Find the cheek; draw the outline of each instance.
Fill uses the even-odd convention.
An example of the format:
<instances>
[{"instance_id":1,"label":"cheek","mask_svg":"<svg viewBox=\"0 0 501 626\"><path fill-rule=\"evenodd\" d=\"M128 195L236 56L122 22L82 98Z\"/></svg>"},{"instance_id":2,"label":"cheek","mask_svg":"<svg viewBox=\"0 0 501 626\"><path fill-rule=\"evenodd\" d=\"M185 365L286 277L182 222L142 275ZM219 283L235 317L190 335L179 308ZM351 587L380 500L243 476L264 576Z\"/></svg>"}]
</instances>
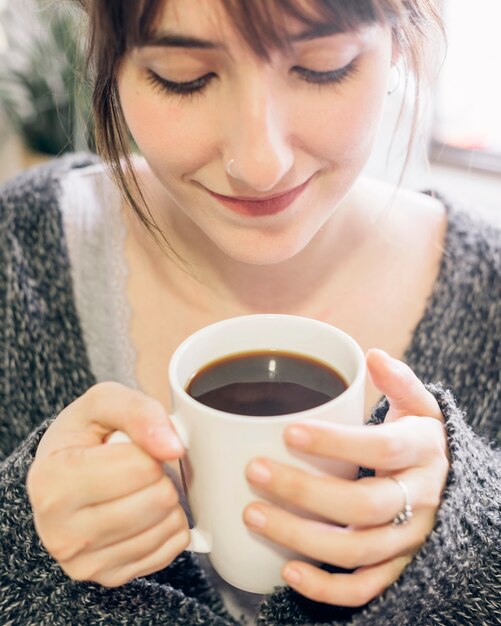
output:
<instances>
[{"instance_id":1,"label":"cheek","mask_svg":"<svg viewBox=\"0 0 501 626\"><path fill-rule=\"evenodd\" d=\"M384 86L386 82L386 74L383 67L380 72L375 72L369 79L355 77L352 83L346 85L346 89L341 85L338 92L335 88L331 95L327 93L324 97L310 100L309 107L303 107L303 119L299 121L298 128L303 128L304 149L337 168L359 167L365 163L371 151L378 129L386 93Z\"/></svg>"},{"instance_id":2,"label":"cheek","mask_svg":"<svg viewBox=\"0 0 501 626\"><path fill-rule=\"evenodd\" d=\"M320 158L338 167L348 167L352 165L357 165L366 160L370 153L378 127L381 110L381 104L374 101L368 103L363 98L358 101L337 105L318 115L315 119L324 120L323 124L317 125L310 137L310 150Z\"/></svg>"},{"instance_id":3,"label":"cheek","mask_svg":"<svg viewBox=\"0 0 501 626\"><path fill-rule=\"evenodd\" d=\"M162 170L167 175L187 174L198 169L205 162L212 151L207 122L207 111L197 107L195 102L187 105L182 103L177 104L175 100L147 88L130 88L126 87L120 90L122 108L129 129L140 151L155 170Z\"/></svg>"}]
</instances>

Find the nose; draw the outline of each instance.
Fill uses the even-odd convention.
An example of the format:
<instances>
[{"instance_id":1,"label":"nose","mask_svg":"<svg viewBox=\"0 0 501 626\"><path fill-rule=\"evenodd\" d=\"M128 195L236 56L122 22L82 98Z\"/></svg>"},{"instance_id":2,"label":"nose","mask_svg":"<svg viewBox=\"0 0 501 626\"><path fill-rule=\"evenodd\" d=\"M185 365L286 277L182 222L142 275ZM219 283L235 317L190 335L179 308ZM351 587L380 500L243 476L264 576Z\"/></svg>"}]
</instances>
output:
<instances>
[{"instance_id":1,"label":"nose","mask_svg":"<svg viewBox=\"0 0 501 626\"><path fill-rule=\"evenodd\" d=\"M229 175L247 188L263 193L273 190L291 169L294 161L293 148L291 144L291 134L288 125L285 104L278 94L274 93L263 81L242 91L240 95L233 97L226 125L227 140L224 152L225 166Z\"/></svg>"}]
</instances>

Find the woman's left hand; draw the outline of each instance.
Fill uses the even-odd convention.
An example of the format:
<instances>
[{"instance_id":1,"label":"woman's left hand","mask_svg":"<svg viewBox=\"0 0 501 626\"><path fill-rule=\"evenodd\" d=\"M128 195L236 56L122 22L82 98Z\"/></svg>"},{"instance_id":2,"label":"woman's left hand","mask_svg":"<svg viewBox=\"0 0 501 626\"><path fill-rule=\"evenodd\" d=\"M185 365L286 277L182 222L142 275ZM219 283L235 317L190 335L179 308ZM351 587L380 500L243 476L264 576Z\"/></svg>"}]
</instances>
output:
<instances>
[{"instance_id":1,"label":"woman's left hand","mask_svg":"<svg viewBox=\"0 0 501 626\"><path fill-rule=\"evenodd\" d=\"M266 502L254 502L244 510L244 520L250 529L313 560L355 571L351 573L328 573L308 563L296 560L288 562L282 570L283 579L299 593L318 602L353 607L362 606L380 594L398 578L433 528L449 468L448 449L442 413L436 401L407 365L390 357L382 350L370 350L367 355L367 366L374 384L388 398L390 406L384 424L376 426L349 426L330 423L298 424L287 427L284 438L290 448L375 469L377 475L353 481L332 476L316 475L267 459L256 459L247 467L247 477L251 485L263 493L314 515L322 521L306 519ZM394 479L402 482L407 489L414 516L406 523L397 526L392 521L405 506L405 493Z\"/></svg>"}]
</instances>

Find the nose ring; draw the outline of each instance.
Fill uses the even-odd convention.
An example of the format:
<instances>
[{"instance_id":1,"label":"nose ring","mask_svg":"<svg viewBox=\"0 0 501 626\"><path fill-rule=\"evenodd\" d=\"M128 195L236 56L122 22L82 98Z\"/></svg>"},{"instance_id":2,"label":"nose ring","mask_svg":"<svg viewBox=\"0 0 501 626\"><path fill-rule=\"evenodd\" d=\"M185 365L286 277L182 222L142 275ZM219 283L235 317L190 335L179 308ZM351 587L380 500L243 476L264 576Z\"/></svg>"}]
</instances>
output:
<instances>
[{"instance_id":1,"label":"nose ring","mask_svg":"<svg viewBox=\"0 0 501 626\"><path fill-rule=\"evenodd\" d=\"M235 176L232 170L235 160L232 157L228 162L226 166L226 171L231 177L235 178Z\"/></svg>"}]
</instances>

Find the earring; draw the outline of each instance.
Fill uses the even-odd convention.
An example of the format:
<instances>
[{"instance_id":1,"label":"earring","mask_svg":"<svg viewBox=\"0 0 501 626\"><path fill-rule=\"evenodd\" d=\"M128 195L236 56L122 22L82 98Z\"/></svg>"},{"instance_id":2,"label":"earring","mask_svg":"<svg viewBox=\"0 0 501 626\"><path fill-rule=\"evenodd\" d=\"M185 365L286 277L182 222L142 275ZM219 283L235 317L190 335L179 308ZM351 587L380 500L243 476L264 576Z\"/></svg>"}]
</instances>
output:
<instances>
[{"instance_id":1,"label":"earring","mask_svg":"<svg viewBox=\"0 0 501 626\"><path fill-rule=\"evenodd\" d=\"M235 161L232 157L228 162L226 166L226 171L230 177L236 178L232 171L232 167Z\"/></svg>"},{"instance_id":2,"label":"earring","mask_svg":"<svg viewBox=\"0 0 501 626\"><path fill-rule=\"evenodd\" d=\"M396 80L393 82L395 83L392 87L387 90L387 95L391 95L396 92L400 84L401 76L400 72L400 68L398 64L394 64L392 67L392 70L396 70Z\"/></svg>"}]
</instances>

